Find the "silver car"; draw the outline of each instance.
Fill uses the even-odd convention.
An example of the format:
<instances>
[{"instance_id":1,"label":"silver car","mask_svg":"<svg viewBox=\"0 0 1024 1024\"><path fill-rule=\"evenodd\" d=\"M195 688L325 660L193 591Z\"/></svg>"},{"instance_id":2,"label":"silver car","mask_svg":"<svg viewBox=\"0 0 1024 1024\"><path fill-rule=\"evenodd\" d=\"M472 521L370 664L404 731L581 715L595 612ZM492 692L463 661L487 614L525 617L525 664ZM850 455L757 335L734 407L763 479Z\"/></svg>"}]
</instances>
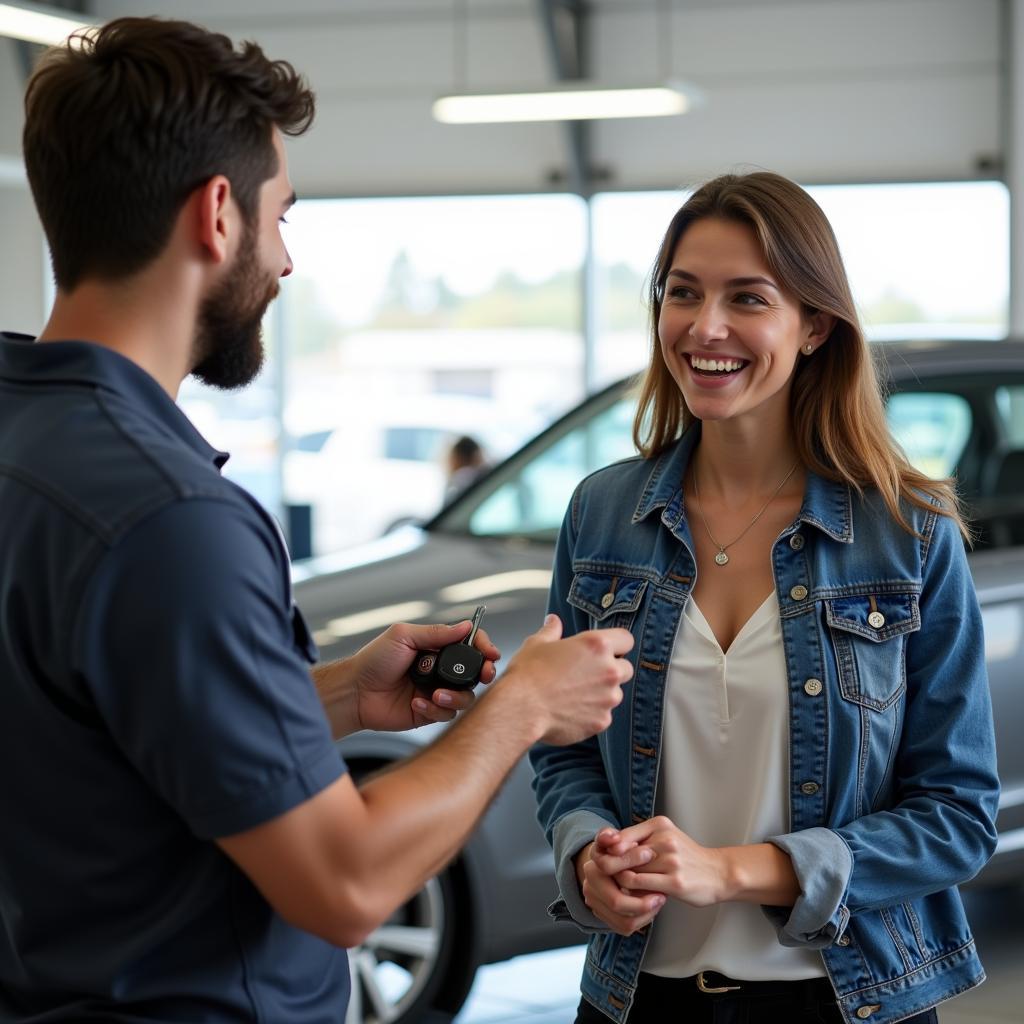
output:
<instances>
[{"instance_id":1,"label":"silver car","mask_svg":"<svg viewBox=\"0 0 1024 1024\"><path fill-rule=\"evenodd\" d=\"M630 438L634 403L626 380L588 399L485 476L422 528L408 527L338 557L295 565L297 600L310 621L325 659L348 654L393 621L454 621L470 615L477 604L487 603L486 628L507 659L543 619L554 541L573 487L587 472L634 453ZM997 853L978 881L990 883L1024 879L1024 643L1024 343L971 341L894 343L875 347L890 385L887 414L893 432L915 465L936 476L956 475L979 533L969 559L983 611L1002 782ZM479 965L530 952L578 943L583 937L570 925L551 923L544 910L555 894L552 855L536 822L528 766L521 762L456 860L350 956L354 992L347 1022L364 1024L449 1019L463 1003ZM405 734L358 733L338 745L355 774L371 772L418 749L442 727Z\"/></svg>"}]
</instances>

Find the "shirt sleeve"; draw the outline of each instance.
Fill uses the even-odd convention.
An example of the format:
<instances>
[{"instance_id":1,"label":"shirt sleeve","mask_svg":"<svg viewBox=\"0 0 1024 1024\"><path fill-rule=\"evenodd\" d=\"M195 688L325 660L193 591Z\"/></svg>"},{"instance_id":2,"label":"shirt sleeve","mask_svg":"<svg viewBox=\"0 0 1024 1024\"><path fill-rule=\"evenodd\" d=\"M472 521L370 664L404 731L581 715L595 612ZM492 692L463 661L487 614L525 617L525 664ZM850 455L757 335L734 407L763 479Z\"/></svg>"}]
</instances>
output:
<instances>
[{"instance_id":1,"label":"shirt sleeve","mask_svg":"<svg viewBox=\"0 0 1024 1024\"><path fill-rule=\"evenodd\" d=\"M228 500L200 499L176 502L143 521L101 559L87 587L75 631L76 666L117 748L160 797L172 806L197 836L208 839L233 834L273 819L310 798L345 772L344 764L336 750L297 634L298 611L292 608L284 549L271 527L253 511Z\"/></svg>"}]
</instances>

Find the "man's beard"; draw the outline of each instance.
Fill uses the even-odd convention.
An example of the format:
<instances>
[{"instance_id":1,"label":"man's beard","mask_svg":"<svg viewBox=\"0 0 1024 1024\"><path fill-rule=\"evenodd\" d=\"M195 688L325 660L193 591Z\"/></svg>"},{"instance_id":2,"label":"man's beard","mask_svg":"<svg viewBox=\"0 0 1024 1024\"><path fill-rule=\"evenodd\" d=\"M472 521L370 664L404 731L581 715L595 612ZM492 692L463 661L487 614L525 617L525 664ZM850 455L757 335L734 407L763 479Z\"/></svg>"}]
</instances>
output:
<instances>
[{"instance_id":1,"label":"man's beard","mask_svg":"<svg viewBox=\"0 0 1024 1024\"><path fill-rule=\"evenodd\" d=\"M194 346L196 362L191 373L202 382L223 390L242 388L256 378L263 366L264 352L261 323L269 303L277 296L279 289L276 278L270 278L258 263L256 229L246 225L240 247L234 265L214 291L201 303Z\"/></svg>"}]
</instances>

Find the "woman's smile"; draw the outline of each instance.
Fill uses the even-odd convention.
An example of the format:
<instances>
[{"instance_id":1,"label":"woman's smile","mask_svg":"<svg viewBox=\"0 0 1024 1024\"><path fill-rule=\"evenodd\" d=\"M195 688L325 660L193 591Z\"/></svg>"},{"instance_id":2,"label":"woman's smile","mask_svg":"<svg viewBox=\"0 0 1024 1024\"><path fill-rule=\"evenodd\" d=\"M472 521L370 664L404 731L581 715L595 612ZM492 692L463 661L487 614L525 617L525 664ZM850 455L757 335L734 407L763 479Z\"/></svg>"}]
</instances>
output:
<instances>
[{"instance_id":1,"label":"woman's smile","mask_svg":"<svg viewBox=\"0 0 1024 1024\"><path fill-rule=\"evenodd\" d=\"M692 375L700 387L717 387L726 385L737 379L750 364L750 360L729 356L712 356L695 353L686 353L683 358L688 362Z\"/></svg>"},{"instance_id":2,"label":"woman's smile","mask_svg":"<svg viewBox=\"0 0 1024 1024\"><path fill-rule=\"evenodd\" d=\"M779 286L749 225L718 218L695 221L680 238L668 273L659 321L659 335L664 359L694 417L711 420L730 418L786 404L793 370L808 329L800 303Z\"/></svg>"}]
</instances>

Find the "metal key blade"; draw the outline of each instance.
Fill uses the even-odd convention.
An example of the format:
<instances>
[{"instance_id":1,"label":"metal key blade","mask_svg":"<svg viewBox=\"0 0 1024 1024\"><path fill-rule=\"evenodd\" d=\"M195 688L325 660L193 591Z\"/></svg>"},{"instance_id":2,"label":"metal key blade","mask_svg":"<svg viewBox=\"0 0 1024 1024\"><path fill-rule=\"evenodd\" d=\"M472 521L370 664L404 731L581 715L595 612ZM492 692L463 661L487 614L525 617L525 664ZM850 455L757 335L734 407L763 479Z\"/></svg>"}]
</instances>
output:
<instances>
[{"instance_id":1,"label":"metal key blade","mask_svg":"<svg viewBox=\"0 0 1024 1024\"><path fill-rule=\"evenodd\" d=\"M486 605L479 605L475 611L472 620L472 627L470 633L464 642L467 646L472 646L478 629L483 616L486 610Z\"/></svg>"}]
</instances>

